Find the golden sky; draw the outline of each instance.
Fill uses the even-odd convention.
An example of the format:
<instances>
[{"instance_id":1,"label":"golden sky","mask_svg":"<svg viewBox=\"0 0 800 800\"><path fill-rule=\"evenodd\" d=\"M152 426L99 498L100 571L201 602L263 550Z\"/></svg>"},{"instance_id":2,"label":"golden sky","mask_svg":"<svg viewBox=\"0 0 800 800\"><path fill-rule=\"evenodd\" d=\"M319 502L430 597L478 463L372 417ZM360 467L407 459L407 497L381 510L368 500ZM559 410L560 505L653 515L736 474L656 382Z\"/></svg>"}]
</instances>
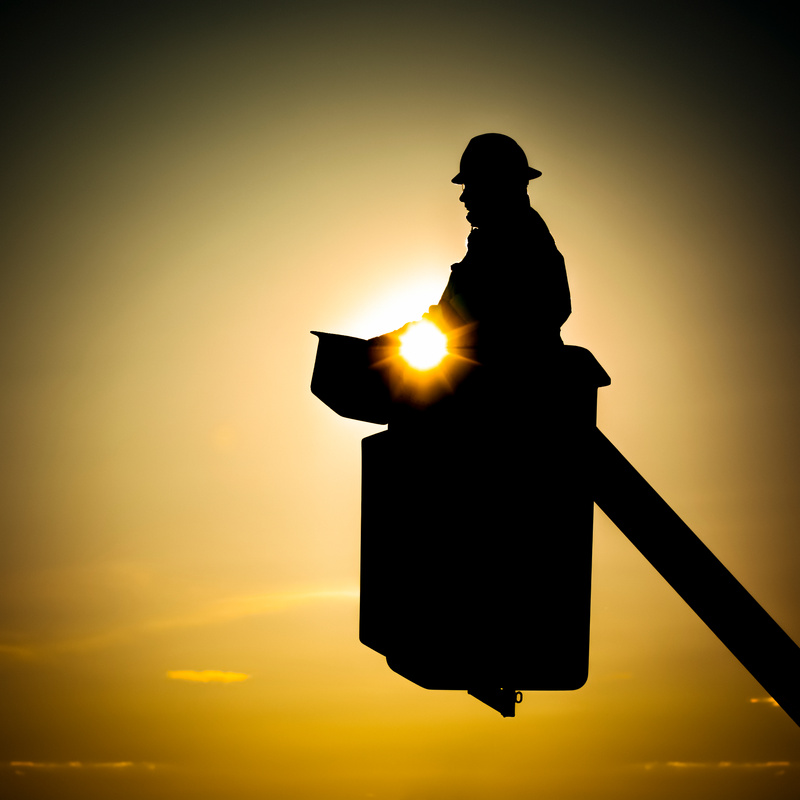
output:
<instances>
[{"instance_id":1,"label":"golden sky","mask_svg":"<svg viewBox=\"0 0 800 800\"><path fill-rule=\"evenodd\" d=\"M800 731L616 528L596 510L591 664L588 684L576 693L527 693L515 719L505 719L462 693L426 692L395 674L357 639L360 439L379 427L339 418L308 392L318 330L370 337L418 317L438 299L469 232L452 178L468 139L495 130L516 137L542 175L530 193L566 259L574 304L563 339L590 349L613 378L599 396L599 426L786 631L800 642L798 438L798 164L797 41L783 12L757 3L428 2L228 3L4 3L0 332L3 532L0 556L0 795L16 798L367 800L641 800L788 800L800 795Z\"/></svg>"}]
</instances>

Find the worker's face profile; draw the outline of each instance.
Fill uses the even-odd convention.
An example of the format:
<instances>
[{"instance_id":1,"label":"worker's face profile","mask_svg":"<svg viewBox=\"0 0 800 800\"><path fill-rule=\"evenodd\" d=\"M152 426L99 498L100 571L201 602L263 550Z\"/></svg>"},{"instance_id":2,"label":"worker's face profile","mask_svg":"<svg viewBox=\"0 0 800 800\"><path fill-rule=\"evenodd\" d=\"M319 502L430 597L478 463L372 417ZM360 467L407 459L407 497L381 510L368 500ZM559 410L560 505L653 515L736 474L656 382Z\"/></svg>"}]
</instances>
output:
<instances>
[{"instance_id":1,"label":"worker's face profile","mask_svg":"<svg viewBox=\"0 0 800 800\"><path fill-rule=\"evenodd\" d=\"M479 210L498 196L497 186L492 186L491 182L483 181L471 181L462 185L462 191L459 199L464 205L468 211Z\"/></svg>"},{"instance_id":2,"label":"worker's face profile","mask_svg":"<svg viewBox=\"0 0 800 800\"><path fill-rule=\"evenodd\" d=\"M482 214L503 208L513 202L523 189L522 184L484 177L480 179L471 179L462 185L462 191L459 199L471 214Z\"/></svg>"}]
</instances>

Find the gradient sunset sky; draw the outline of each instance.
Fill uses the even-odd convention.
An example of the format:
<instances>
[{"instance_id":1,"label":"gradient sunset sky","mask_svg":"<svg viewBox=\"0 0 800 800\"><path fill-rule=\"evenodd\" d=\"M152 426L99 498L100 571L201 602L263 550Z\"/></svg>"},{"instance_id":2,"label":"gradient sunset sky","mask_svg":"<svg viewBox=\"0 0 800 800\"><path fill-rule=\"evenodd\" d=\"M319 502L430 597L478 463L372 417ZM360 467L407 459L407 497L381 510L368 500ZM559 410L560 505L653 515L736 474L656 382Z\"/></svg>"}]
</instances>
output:
<instances>
[{"instance_id":1,"label":"gradient sunset sky","mask_svg":"<svg viewBox=\"0 0 800 800\"><path fill-rule=\"evenodd\" d=\"M357 642L361 439L381 428L337 417L308 391L319 330L370 337L419 317L440 295L469 231L452 177L465 144L476 134L497 130L517 139L542 174L530 194L566 259L574 305L563 339L591 350L613 379L599 394L598 426L790 635L800 642L800 423L800 299L798 43L789 15L775 3L442 2L228 2L3 3L2 270L0 305L2 546L0 564L0 796L20 799L365 800L795 800L800 794L800 730L611 523L596 510L590 677L577 693L528 692L514 719L506 719L461 692L426 692L390 671L382 657Z\"/></svg>"}]
</instances>

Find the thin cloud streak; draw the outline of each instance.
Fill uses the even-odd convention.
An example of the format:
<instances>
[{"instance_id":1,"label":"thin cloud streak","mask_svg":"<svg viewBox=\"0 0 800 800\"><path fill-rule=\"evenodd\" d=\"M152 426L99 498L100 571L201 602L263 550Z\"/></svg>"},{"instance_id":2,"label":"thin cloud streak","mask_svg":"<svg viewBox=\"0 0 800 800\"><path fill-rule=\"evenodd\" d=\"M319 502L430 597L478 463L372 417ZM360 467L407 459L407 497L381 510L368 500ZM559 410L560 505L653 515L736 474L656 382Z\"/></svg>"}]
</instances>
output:
<instances>
[{"instance_id":1,"label":"thin cloud streak","mask_svg":"<svg viewBox=\"0 0 800 800\"><path fill-rule=\"evenodd\" d=\"M101 650L143 636L173 630L229 623L248 617L279 613L311 603L328 600L353 600L359 597L358 589L343 589L254 595L227 598L209 603L193 612L178 616L146 621L113 629L90 636L65 640L27 647L0 645L0 656L4 654L18 659L54 656L63 654Z\"/></svg>"},{"instance_id":2,"label":"thin cloud streak","mask_svg":"<svg viewBox=\"0 0 800 800\"><path fill-rule=\"evenodd\" d=\"M771 697L765 697L761 698L750 698L750 704L766 704L770 705L775 708L780 708L778 702Z\"/></svg>"},{"instance_id":3,"label":"thin cloud streak","mask_svg":"<svg viewBox=\"0 0 800 800\"><path fill-rule=\"evenodd\" d=\"M224 683L224 684L241 682L251 679L250 675L243 673L215 670L174 670L166 673L168 679L173 680L206 683Z\"/></svg>"},{"instance_id":4,"label":"thin cloud streak","mask_svg":"<svg viewBox=\"0 0 800 800\"><path fill-rule=\"evenodd\" d=\"M669 762L652 762L644 765L645 769L650 770L659 768L678 769L777 769L784 770L796 767L796 762L786 761L746 762L733 762L729 761L707 762L667 761Z\"/></svg>"},{"instance_id":5,"label":"thin cloud streak","mask_svg":"<svg viewBox=\"0 0 800 800\"><path fill-rule=\"evenodd\" d=\"M16 771L23 771L27 769L42 770L55 770L106 769L115 770L137 768L152 770L156 768L155 764L148 762L137 763L129 761L111 762L83 762L79 761L57 762L17 761L10 761L7 766Z\"/></svg>"},{"instance_id":6,"label":"thin cloud streak","mask_svg":"<svg viewBox=\"0 0 800 800\"><path fill-rule=\"evenodd\" d=\"M35 653L31 648L11 645L6 645L0 644L0 656L5 656L16 659L23 660L28 660L35 657Z\"/></svg>"}]
</instances>

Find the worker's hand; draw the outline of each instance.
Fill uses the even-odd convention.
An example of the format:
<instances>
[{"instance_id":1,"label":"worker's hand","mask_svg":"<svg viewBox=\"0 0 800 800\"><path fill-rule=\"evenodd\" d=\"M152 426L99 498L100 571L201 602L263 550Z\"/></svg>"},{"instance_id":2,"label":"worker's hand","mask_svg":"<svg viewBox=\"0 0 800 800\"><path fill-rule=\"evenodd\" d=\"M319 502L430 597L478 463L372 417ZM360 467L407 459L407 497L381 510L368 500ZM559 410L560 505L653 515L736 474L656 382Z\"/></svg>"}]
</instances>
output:
<instances>
[{"instance_id":1,"label":"worker's hand","mask_svg":"<svg viewBox=\"0 0 800 800\"><path fill-rule=\"evenodd\" d=\"M399 337L405 334L413 322L409 322L397 330L374 337L368 340L371 345L383 347L392 346L400 346Z\"/></svg>"}]
</instances>

